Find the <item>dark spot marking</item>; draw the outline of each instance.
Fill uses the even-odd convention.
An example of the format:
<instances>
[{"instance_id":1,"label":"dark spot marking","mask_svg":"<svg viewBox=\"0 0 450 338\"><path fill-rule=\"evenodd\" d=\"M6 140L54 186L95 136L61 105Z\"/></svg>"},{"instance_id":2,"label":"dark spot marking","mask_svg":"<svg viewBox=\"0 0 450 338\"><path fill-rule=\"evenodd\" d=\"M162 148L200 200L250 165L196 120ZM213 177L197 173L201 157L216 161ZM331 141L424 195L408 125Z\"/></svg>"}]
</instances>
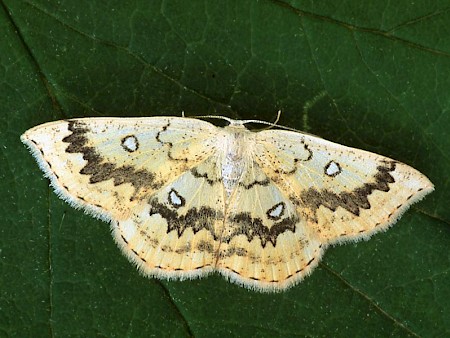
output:
<instances>
[{"instance_id":1,"label":"dark spot marking","mask_svg":"<svg viewBox=\"0 0 450 338\"><path fill-rule=\"evenodd\" d=\"M185 205L185 200L176 190L172 188L168 195L168 201L173 207L177 208L181 207Z\"/></svg>"},{"instance_id":2,"label":"dark spot marking","mask_svg":"<svg viewBox=\"0 0 450 338\"><path fill-rule=\"evenodd\" d=\"M125 151L129 152L133 152L138 150L139 148L139 144L138 140L135 135L130 135L123 137L121 141L121 145Z\"/></svg>"},{"instance_id":3,"label":"dark spot marking","mask_svg":"<svg viewBox=\"0 0 450 338\"><path fill-rule=\"evenodd\" d=\"M167 144L170 148L171 147L174 145L170 142L165 142L161 140L161 134L166 131L169 126L170 126L170 122L168 122L167 125L163 126L161 131L158 131L157 136L156 134L156 139L159 143L163 144Z\"/></svg>"},{"instance_id":4,"label":"dark spot marking","mask_svg":"<svg viewBox=\"0 0 450 338\"><path fill-rule=\"evenodd\" d=\"M142 169L136 170L130 166L124 166L118 167L113 163L108 162L98 153L94 147L88 146L88 139L85 134L89 131L88 127L81 122L73 121L69 121L68 129L73 133L62 140L69 144L66 149L66 153L79 153L83 154L83 158L88 163L80 170L80 174L90 176L89 183L93 184L112 179L116 186L121 184L128 183L132 184L136 193L144 186L149 186L153 189L158 189L163 185L162 182L156 182L154 174L146 170Z\"/></svg>"},{"instance_id":5,"label":"dark spot marking","mask_svg":"<svg viewBox=\"0 0 450 338\"><path fill-rule=\"evenodd\" d=\"M224 218L222 212L208 207L204 207L198 208L194 207L189 209L185 215L181 215L176 211L161 203L156 198L149 200L150 208L150 215L158 214L167 221L168 226L167 233L176 230L179 238L187 228L191 228L195 235L199 230L206 229L211 233L216 241L218 237L214 230L214 224L215 220Z\"/></svg>"},{"instance_id":6,"label":"dark spot marking","mask_svg":"<svg viewBox=\"0 0 450 338\"><path fill-rule=\"evenodd\" d=\"M122 234L121 237L126 244L128 244L128 242Z\"/></svg>"},{"instance_id":7,"label":"dark spot marking","mask_svg":"<svg viewBox=\"0 0 450 338\"><path fill-rule=\"evenodd\" d=\"M250 212L244 212L235 215L229 218L228 222L232 224L231 233L222 240L229 242L234 237L242 234L246 236L250 243L254 237L258 237L261 241L261 245L264 249L268 241L275 247L278 236L287 231L295 232L295 226L299 220L298 216L293 215L273 224L270 228L264 225L263 221L259 218L252 218Z\"/></svg>"},{"instance_id":8,"label":"dark spot marking","mask_svg":"<svg viewBox=\"0 0 450 338\"><path fill-rule=\"evenodd\" d=\"M143 258L140 256L139 257L143 262L147 263L147 261Z\"/></svg>"},{"instance_id":9,"label":"dark spot marking","mask_svg":"<svg viewBox=\"0 0 450 338\"><path fill-rule=\"evenodd\" d=\"M248 253L246 249L242 248L230 247L225 250L220 252L219 256L221 259L233 256L234 255L241 257L244 257L248 255Z\"/></svg>"},{"instance_id":10,"label":"dark spot marking","mask_svg":"<svg viewBox=\"0 0 450 338\"><path fill-rule=\"evenodd\" d=\"M179 254L183 254L191 251L191 247L190 243L187 244L181 247L176 249L175 252L175 253Z\"/></svg>"},{"instance_id":11,"label":"dark spot marking","mask_svg":"<svg viewBox=\"0 0 450 338\"><path fill-rule=\"evenodd\" d=\"M298 166L298 162L305 162L310 161L313 157L313 153L309 148L307 144L302 141L301 142L306 152L307 151L308 152L308 156L304 159L298 158L294 158L293 161L293 169L289 170L285 170L278 168L273 171L277 174L286 175L291 175L297 172ZM281 162L277 161L279 163L272 163L276 166ZM271 179L275 180L275 177Z\"/></svg>"},{"instance_id":12,"label":"dark spot marking","mask_svg":"<svg viewBox=\"0 0 450 338\"><path fill-rule=\"evenodd\" d=\"M203 240L200 240L197 245L197 249L202 252L204 252L213 253L214 251L213 245L210 243Z\"/></svg>"},{"instance_id":13,"label":"dark spot marking","mask_svg":"<svg viewBox=\"0 0 450 338\"><path fill-rule=\"evenodd\" d=\"M309 161L311 160L313 156L313 152L311 151L306 143L302 142L305 150L309 153L308 156L305 160L301 160L304 161ZM298 160L297 158L296 160Z\"/></svg>"},{"instance_id":14,"label":"dark spot marking","mask_svg":"<svg viewBox=\"0 0 450 338\"><path fill-rule=\"evenodd\" d=\"M280 169L276 169L273 171L277 174L284 175L290 175L294 174L297 170L297 168L295 165L294 168L292 170L288 171L287 171Z\"/></svg>"},{"instance_id":15,"label":"dark spot marking","mask_svg":"<svg viewBox=\"0 0 450 338\"><path fill-rule=\"evenodd\" d=\"M248 277L253 280L259 281L261 279L254 277Z\"/></svg>"},{"instance_id":16,"label":"dark spot marking","mask_svg":"<svg viewBox=\"0 0 450 338\"><path fill-rule=\"evenodd\" d=\"M175 161L179 161L188 162L188 158L176 158L172 155L171 150L173 147L173 143L169 141L163 141L161 137L163 133L165 133L170 125L170 122L166 122L168 123L164 126L162 128L157 134L155 138L156 138L157 141L163 145L165 145L169 148L168 149L167 155L169 159Z\"/></svg>"},{"instance_id":17,"label":"dark spot marking","mask_svg":"<svg viewBox=\"0 0 450 338\"><path fill-rule=\"evenodd\" d=\"M322 205L330 210L335 211L339 207L343 208L356 216L360 215L360 209L370 209L371 206L368 200L368 196L376 190L386 192L390 191L389 184L395 182L394 177L389 173L395 170L396 164L393 160L377 167L378 172L374 175L375 183L366 183L350 192L342 192L338 194L325 189L320 191L314 188L310 188L302 193L300 196L300 200L303 205L310 208L315 214L318 208Z\"/></svg>"},{"instance_id":18,"label":"dark spot marking","mask_svg":"<svg viewBox=\"0 0 450 338\"><path fill-rule=\"evenodd\" d=\"M302 143L305 150L306 151L308 152L308 156L304 159L298 158L294 158L293 161L293 165L294 163L293 169L289 170L278 169L274 170L275 173L285 175L291 175L297 172L299 162L305 162L310 161L313 157L313 153L309 148L307 144L303 141L300 143Z\"/></svg>"},{"instance_id":19,"label":"dark spot marking","mask_svg":"<svg viewBox=\"0 0 450 338\"><path fill-rule=\"evenodd\" d=\"M211 185L216 184L214 183L221 181L218 179L210 179L208 175L208 173L200 173L197 168L193 167L195 168L190 169L192 170L190 171L193 176L197 178L201 178L205 179L208 184Z\"/></svg>"},{"instance_id":20,"label":"dark spot marking","mask_svg":"<svg viewBox=\"0 0 450 338\"><path fill-rule=\"evenodd\" d=\"M164 252L173 252L172 248L171 247L167 245L163 245L162 247L161 245L161 250Z\"/></svg>"},{"instance_id":21,"label":"dark spot marking","mask_svg":"<svg viewBox=\"0 0 450 338\"><path fill-rule=\"evenodd\" d=\"M310 265L315 259L316 258L312 258L305 266L306 267Z\"/></svg>"},{"instance_id":22,"label":"dark spot marking","mask_svg":"<svg viewBox=\"0 0 450 338\"><path fill-rule=\"evenodd\" d=\"M265 179L260 181L256 180L248 184L245 184L241 182L239 182L239 185L243 187L247 190L252 188L254 186L259 185L264 186L268 186L270 184L270 180L266 177Z\"/></svg>"}]
</instances>

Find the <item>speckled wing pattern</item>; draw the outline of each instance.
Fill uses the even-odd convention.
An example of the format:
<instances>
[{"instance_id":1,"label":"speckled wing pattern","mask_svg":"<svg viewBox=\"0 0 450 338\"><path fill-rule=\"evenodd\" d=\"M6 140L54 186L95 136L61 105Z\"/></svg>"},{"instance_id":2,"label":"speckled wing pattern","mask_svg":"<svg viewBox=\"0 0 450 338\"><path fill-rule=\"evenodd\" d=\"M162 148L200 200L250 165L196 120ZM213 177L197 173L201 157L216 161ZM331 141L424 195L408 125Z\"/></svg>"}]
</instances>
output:
<instances>
[{"instance_id":1,"label":"speckled wing pattern","mask_svg":"<svg viewBox=\"0 0 450 338\"><path fill-rule=\"evenodd\" d=\"M145 275L169 279L195 278L217 271L236 283L260 291L281 291L300 281L317 266L326 248L331 244L364 239L391 226L407 208L433 190L433 185L424 175L409 166L382 156L336 144L310 135L284 130L268 130L252 132L245 128L246 121L228 120L229 126L220 128L199 119L170 117L145 118L90 118L51 122L30 129L20 138L29 148L59 196L74 206L111 223L112 234L124 253Z\"/></svg>"}]
</instances>

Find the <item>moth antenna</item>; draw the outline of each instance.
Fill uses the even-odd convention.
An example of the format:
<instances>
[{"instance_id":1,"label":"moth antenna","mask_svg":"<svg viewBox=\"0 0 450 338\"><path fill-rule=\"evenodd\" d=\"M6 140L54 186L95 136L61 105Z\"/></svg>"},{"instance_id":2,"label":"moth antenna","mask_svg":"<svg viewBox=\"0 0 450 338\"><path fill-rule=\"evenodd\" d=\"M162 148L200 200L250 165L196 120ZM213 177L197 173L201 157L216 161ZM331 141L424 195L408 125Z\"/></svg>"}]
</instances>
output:
<instances>
[{"instance_id":1,"label":"moth antenna","mask_svg":"<svg viewBox=\"0 0 450 338\"><path fill-rule=\"evenodd\" d=\"M276 120L272 123L275 125L277 125L278 121L279 122L281 115L282 111L280 110L278 110Z\"/></svg>"}]
</instances>

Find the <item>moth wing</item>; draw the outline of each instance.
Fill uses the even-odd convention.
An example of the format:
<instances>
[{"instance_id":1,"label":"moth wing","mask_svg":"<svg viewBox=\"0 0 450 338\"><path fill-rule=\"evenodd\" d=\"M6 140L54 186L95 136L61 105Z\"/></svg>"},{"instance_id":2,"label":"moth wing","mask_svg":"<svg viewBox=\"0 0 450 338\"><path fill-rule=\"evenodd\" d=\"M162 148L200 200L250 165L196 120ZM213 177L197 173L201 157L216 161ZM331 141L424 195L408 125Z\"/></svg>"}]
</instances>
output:
<instances>
[{"instance_id":1,"label":"moth wing","mask_svg":"<svg viewBox=\"0 0 450 338\"><path fill-rule=\"evenodd\" d=\"M129 259L134 262L144 274L169 278L188 278L202 275L213 270L218 248L217 235L223 227L224 195L217 163L215 141L221 134L216 127L206 122L194 119L163 117L128 119L102 118L78 119L48 123L31 129L22 136L22 141L27 144L59 195L77 207L83 208L96 216L112 221L111 227L115 240Z\"/></svg>"},{"instance_id":2,"label":"moth wing","mask_svg":"<svg viewBox=\"0 0 450 338\"><path fill-rule=\"evenodd\" d=\"M217 266L220 272L235 282L251 288L263 291L272 291L285 289L304 278L318 263L323 252L323 247L313 229L309 227L305 219L300 217L295 206L289 199L282 190L273 183L256 162L252 162L247 165L243 172L241 179L227 204L224 226L219 250Z\"/></svg>"},{"instance_id":3,"label":"moth wing","mask_svg":"<svg viewBox=\"0 0 450 338\"><path fill-rule=\"evenodd\" d=\"M119 220L128 218L131 212L141 201L215 153L214 135L217 128L209 123L195 119L168 117L152 117L150 118L90 118L51 122L32 128L22 135L21 140L27 145L59 195L76 207L80 207L100 218Z\"/></svg>"},{"instance_id":4,"label":"moth wing","mask_svg":"<svg viewBox=\"0 0 450 338\"><path fill-rule=\"evenodd\" d=\"M224 191L216 161L214 156L199 164L194 170L188 171L179 176L175 181L165 186L141 204L139 208L134 208L132 214L128 219L118 221L117 226L113 228L114 237L130 260L135 262L141 271L146 275L169 278L190 278L202 275L214 271L219 245L219 236L223 230L224 204Z\"/></svg>"},{"instance_id":5,"label":"moth wing","mask_svg":"<svg viewBox=\"0 0 450 338\"><path fill-rule=\"evenodd\" d=\"M255 158L265 173L296 207L300 218L305 220L324 244L368 238L373 234L387 228L394 223L411 204L421 199L433 190L433 185L423 174L411 167L383 156L333 143L317 137L289 131L277 130L266 130L257 134Z\"/></svg>"}]
</instances>

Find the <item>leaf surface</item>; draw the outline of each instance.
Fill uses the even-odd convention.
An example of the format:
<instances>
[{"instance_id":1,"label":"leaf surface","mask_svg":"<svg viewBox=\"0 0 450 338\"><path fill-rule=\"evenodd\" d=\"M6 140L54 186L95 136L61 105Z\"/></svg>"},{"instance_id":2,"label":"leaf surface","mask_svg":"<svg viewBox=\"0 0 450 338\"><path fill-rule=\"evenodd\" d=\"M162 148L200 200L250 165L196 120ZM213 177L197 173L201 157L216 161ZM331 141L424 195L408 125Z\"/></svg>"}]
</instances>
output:
<instances>
[{"instance_id":1,"label":"leaf surface","mask_svg":"<svg viewBox=\"0 0 450 338\"><path fill-rule=\"evenodd\" d=\"M177 336L216 337L229 336L446 336L450 334L450 273L450 189L448 175L450 147L450 76L449 1L399 1L390 3L351 1L318 2L308 1L121 1L95 2L28 0L2 0L0 10L0 26L4 36L0 41L1 134L3 142L0 154L1 201L0 244L0 336ZM273 121L279 108L283 111L280 124L319 135L329 140L383 154L413 166L428 176L436 186L436 191L410 209L393 228L365 242L329 248L320 266L304 282L280 294L261 294L238 287L217 276L191 281L171 282L142 278L115 246L106 224L81 213L57 198L18 138L25 130L43 122L73 117L110 116L192 115L218 114L236 118Z\"/></svg>"}]
</instances>

